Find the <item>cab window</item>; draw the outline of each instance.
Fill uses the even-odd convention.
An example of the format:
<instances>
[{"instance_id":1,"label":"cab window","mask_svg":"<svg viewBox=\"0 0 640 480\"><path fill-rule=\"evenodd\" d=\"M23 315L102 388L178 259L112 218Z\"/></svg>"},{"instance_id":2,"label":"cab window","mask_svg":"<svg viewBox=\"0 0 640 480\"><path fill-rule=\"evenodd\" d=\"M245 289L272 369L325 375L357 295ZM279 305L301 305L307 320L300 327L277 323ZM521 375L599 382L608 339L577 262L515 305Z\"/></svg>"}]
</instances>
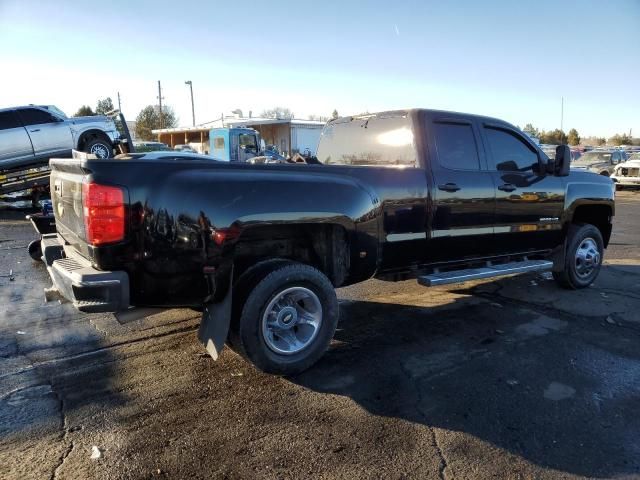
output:
<instances>
[{"instance_id":1,"label":"cab window","mask_svg":"<svg viewBox=\"0 0 640 480\"><path fill-rule=\"evenodd\" d=\"M26 108L18 111L23 123L25 126L43 124L50 123L54 123L58 121L57 118L52 115L51 114L41 110L33 108Z\"/></svg>"},{"instance_id":2,"label":"cab window","mask_svg":"<svg viewBox=\"0 0 640 480\"><path fill-rule=\"evenodd\" d=\"M0 112L0 130L3 130L17 128L22 126L14 111L6 111L4 112Z\"/></svg>"},{"instance_id":3,"label":"cab window","mask_svg":"<svg viewBox=\"0 0 640 480\"><path fill-rule=\"evenodd\" d=\"M496 170L501 171L514 171L521 172L534 171L538 165L538 157L537 153L533 147L518 136L514 132L497 128L485 127L484 131L490 148L492 160L490 162L490 166Z\"/></svg>"},{"instance_id":4,"label":"cab window","mask_svg":"<svg viewBox=\"0 0 640 480\"><path fill-rule=\"evenodd\" d=\"M438 163L445 168L457 170L479 170L480 166L477 146L471 124L441 123L438 122L434 124L434 133L438 159Z\"/></svg>"}]
</instances>

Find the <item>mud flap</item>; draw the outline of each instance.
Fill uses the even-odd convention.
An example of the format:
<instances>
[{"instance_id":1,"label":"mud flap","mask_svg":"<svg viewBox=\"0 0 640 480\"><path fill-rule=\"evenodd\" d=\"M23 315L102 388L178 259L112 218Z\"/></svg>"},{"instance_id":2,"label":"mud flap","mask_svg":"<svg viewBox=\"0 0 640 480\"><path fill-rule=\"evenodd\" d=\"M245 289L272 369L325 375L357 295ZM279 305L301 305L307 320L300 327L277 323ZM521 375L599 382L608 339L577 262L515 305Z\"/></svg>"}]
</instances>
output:
<instances>
[{"instance_id":1,"label":"mud flap","mask_svg":"<svg viewBox=\"0 0 640 480\"><path fill-rule=\"evenodd\" d=\"M552 270L556 272L560 272L564 271L565 267L565 263L567 244L567 238L565 237L564 242L553 250L551 255L550 260L554 262Z\"/></svg>"},{"instance_id":2,"label":"mud flap","mask_svg":"<svg viewBox=\"0 0 640 480\"><path fill-rule=\"evenodd\" d=\"M230 285L227 293L222 301L218 303L211 303L206 305L203 311L202 318L198 333L198 337L200 341L205 347L207 351L214 360L217 360L223 350L227 337L230 325L232 302L232 288Z\"/></svg>"}]
</instances>

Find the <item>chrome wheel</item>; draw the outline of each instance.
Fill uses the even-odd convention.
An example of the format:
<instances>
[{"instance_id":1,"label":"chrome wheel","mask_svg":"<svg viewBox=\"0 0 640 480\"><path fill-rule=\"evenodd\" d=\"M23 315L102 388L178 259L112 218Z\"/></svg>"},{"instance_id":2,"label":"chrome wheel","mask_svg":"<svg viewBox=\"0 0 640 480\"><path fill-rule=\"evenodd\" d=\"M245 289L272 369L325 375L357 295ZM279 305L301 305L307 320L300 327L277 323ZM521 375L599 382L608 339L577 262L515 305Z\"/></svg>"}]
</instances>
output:
<instances>
[{"instance_id":1,"label":"chrome wheel","mask_svg":"<svg viewBox=\"0 0 640 480\"><path fill-rule=\"evenodd\" d=\"M109 158L110 154L109 155L109 150L106 145L98 143L91 146L89 154L90 153L96 155L97 157L102 159Z\"/></svg>"},{"instance_id":2,"label":"chrome wheel","mask_svg":"<svg viewBox=\"0 0 640 480\"><path fill-rule=\"evenodd\" d=\"M576 251L575 258L575 270L577 275L582 278L589 277L599 265L601 260L601 256L596 241L589 237L582 240L582 241Z\"/></svg>"},{"instance_id":3,"label":"chrome wheel","mask_svg":"<svg viewBox=\"0 0 640 480\"><path fill-rule=\"evenodd\" d=\"M292 355L308 347L315 339L322 323L322 307L318 297L312 290L302 287L290 287L275 294L267 305L262 318L262 334L267 347L276 353L284 355Z\"/></svg>"}]
</instances>

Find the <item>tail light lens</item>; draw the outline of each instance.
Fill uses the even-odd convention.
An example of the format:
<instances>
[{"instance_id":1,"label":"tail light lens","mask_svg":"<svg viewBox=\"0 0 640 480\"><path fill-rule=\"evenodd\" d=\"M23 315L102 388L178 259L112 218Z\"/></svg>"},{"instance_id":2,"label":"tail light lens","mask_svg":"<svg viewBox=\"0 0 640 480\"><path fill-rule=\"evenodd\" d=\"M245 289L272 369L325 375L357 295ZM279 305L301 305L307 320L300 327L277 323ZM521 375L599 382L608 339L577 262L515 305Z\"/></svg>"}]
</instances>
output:
<instances>
[{"instance_id":1,"label":"tail light lens","mask_svg":"<svg viewBox=\"0 0 640 480\"><path fill-rule=\"evenodd\" d=\"M101 185L94 183L84 183L83 188L83 208L86 239L89 244L98 245L117 242L124 239L125 231L125 214L124 191L118 187Z\"/></svg>"}]
</instances>

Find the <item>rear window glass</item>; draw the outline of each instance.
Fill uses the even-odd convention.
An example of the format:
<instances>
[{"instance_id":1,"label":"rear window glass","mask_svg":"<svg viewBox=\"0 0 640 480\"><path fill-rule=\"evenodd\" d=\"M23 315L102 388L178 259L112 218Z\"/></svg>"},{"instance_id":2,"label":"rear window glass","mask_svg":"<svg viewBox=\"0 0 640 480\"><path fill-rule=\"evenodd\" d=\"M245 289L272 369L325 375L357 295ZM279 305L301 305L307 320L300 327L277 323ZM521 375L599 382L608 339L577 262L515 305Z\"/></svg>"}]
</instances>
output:
<instances>
[{"instance_id":1,"label":"rear window glass","mask_svg":"<svg viewBox=\"0 0 640 480\"><path fill-rule=\"evenodd\" d=\"M407 116L396 115L387 117L367 117L327 124L323 130L319 144L317 156L318 160L324 164L345 165L392 166L400 166L417 167L417 160L410 121Z\"/></svg>"},{"instance_id":2,"label":"rear window glass","mask_svg":"<svg viewBox=\"0 0 640 480\"><path fill-rule=\"evenodd\" d=\"M439 164L449 169L470 170L479 170L480 168L476 142L471 125L465 124L439 123L434 123L434 132Z\"/></svg>"},{"instance_id":3,"label":"rear window glass","mask_svg":"<svg viewBox=\"0 0 640 480\"><path fill-rule=\"evenodd\" d=\"M19 120L16 115L14 111L8 111L6 112L0 112L0 130L10 129L20 127L22 126Z\"/></svg>"}]
</instances>

